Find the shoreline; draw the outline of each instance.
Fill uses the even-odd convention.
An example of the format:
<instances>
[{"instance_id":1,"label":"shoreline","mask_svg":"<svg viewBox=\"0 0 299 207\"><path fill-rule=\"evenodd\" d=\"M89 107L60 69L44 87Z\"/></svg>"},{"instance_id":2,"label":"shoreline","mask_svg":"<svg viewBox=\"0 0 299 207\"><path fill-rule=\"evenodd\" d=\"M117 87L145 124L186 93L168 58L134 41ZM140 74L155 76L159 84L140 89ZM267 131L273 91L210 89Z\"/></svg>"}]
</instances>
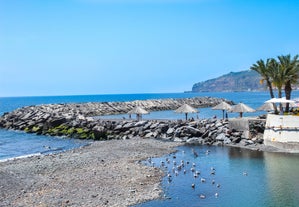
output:
<instances>
[{"instance_id":1,"label":"shoreline","mask_svg":"<svg viewBox=\"0 0 299 207\"><path fill-rule=\"evenodd\" d=\"M2 178L0 180L0 198L2 206L114 206L129 206L155 199L161 198L163 192L161 183L164 173L162 169L155 167L147 167L140 162L151 157L160 157L175 152L175 148L187 144L185 143L153 139L134 138L133 139L123 140L119 140L97 141L82 147L55 154L30 156L21 158L14 158L0 163L0 173ZM263 144L246 146L236 145L224 145L224 147L238 147L242 149L257 151L286 153L275 148L265 146Z\"/></svg>"},{"instance_id":2,"label":"shoreline","mask_svg":"<svg viewBox=\"0 0 299 207\"><path fill-rule=\"evenodd\" d=\"M147 167L139 162L150 157L158 157L175 151L175 147L180 146L180 143L160 141L159 140L134 138L129 140L119 140L99 141L83 147L57 154L37 156L11 160L0 162L0 172L1 176L0 183L0 194L1 206L129 206L150 200L159 198L162 192L161 181L164 173L160 168Z\"/></svg>"}]
</instances>

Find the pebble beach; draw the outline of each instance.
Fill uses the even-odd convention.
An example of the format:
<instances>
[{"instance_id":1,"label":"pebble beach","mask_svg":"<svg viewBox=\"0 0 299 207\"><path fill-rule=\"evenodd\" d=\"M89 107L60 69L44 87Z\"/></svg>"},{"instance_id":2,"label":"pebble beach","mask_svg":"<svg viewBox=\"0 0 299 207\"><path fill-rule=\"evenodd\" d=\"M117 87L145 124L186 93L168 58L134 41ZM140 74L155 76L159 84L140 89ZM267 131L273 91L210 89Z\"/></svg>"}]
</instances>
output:
<instances>
[{"instance_id":1,"label":"pebble beach","mask_svg":"<svg viewBox=\"0 0 299 207\"><path fill-rule=\"evenodd\" d=\"M6 161L0 163L0 200L1 206L106 206L128 206L149 200L158 198L162 192L160 184L163 175L163 171L158 168L144 166L140 161L152 157L156 157L173 152L179 144L174 142L164 142L152 139L143 139L135 138L128 140L115 140L95 142L88 146L58 154L31 157Z\"/></svg>"}]
</instances>

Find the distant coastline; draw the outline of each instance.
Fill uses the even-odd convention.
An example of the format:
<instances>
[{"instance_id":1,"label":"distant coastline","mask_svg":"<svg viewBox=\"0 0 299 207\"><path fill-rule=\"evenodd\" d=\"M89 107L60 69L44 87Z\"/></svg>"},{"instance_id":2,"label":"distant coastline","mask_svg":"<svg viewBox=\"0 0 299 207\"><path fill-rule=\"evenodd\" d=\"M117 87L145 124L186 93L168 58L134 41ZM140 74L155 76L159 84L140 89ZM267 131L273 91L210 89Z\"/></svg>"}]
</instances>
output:
<instances>
[{"instance_id":1,"label":"distant coastline","mask_svg":"<svg viewBox=\"0 0 299 207\"><path fill-rule=\"evenodd\" d=\"M268 91L267 87L266 87L265 83L261 84L261 75L256 72L252 70L244 70L246 71L235 72L231 72L215 78L204 81L199 82L194 84L190 92L194 93L199 92L253 92L257 92ZM295 90L299 88L298 84L293 86Z\"/></svg>"}]
</instances>

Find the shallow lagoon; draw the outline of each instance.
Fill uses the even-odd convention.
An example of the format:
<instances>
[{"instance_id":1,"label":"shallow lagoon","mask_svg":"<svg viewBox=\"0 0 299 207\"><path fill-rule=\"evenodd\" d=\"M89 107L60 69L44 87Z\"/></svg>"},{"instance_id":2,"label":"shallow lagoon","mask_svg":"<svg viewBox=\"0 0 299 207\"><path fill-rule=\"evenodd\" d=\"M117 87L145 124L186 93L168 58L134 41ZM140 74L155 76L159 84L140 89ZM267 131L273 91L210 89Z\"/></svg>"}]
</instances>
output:
<instances>
[{"instance_id":1,"label":"shallow lagoon","mask_svg":"<svg viewBox=\"0 0 299 207\"><path fill-rule=\"evenodd\" d=\"M165 170L166 176L168 172L171 177L165 176L162 182L162 186L164 190L164 194L161 199L136 205L136 207L175 206L221 206L226 207L240 206L244 207L257 206L269 206L273 207L277 206L298 206L299 202L299 154L289 154L262 152L236 148L224 147L194 146L183 146L178 148L178 152L159 158L154 158L143 162L147 165L154 165ZM181 164L182 160L184 161L184 166L179 170L177 166ZM197 170L200 172L197 178L193 177ZM215 168L215 175L211 174L211 168ZM195 164L193 173L191 170L193 163ZM205 178L205 182L201 182L201 178ZM195 156L192 150L199 156ZM204 194L205 198L199 196ZM165 166L161 166L163 161ZM192 184L196 184L193 189ZM166 160L169 159L169 164Z\"/></svg>"}]
</instances>

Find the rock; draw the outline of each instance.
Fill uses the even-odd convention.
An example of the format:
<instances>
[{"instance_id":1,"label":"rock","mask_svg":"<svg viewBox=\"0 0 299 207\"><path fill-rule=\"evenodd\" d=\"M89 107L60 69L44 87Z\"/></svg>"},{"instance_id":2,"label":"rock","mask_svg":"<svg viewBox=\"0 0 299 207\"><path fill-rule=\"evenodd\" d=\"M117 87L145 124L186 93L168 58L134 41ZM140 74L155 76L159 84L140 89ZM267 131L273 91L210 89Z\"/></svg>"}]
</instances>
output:
<instances>
[{"instance_id":1,"label":"rock","mask_svg":"<svg viewBox=\"0 0 299 207\"><path fill-rule=\"evenodd\" d=\"M219 134L218 134L216 138L217 141L223 141L227 138L225 134L223 133Z\"/></svg>"},{"instance_id":2,"label":"rock","mask_svg":"<svg viewBox=\"0 0 299 207\"><path fill-rule=\"evenodd\" d=\"M150 128L150 129L154 129L158 128L159 124L160 123L155 123L151 125Z\"/></svg>"},{"instance_id":3,"label":"rock","mask_svg":"<svg viewBox=\"0 0 299 207\"><path fill-rule=\"evenodd\" d=\"M219 122L218 121L215 125L216 128L220 128L219 127L223 126L223 124Z\"/></svg>"},{"instance_id":4,"label":"rock","mask_svg":"<svg viewBox=\"0 0 299 207\"><path fill-rule=\"evenodd\" d=\"M122 125L118 125L113 129L116 130L121 130L122 129Z\"/></svg>"},{"instance_id":5,"label":"rock","mask_svg":"<svg viewBox=\"0 0 299 207\"><path fill-rule=\"evenodd\" d=\"M166 131L170 128L169 127L167 124L163 123L161 124L159 124L159 129L161 130L161 134L162 133L168 132Z\"/></svg>"},{"instance_id":6,"label":"rock","mask_svg":"<svg viewBox=\"0 0 299 207\"><path fill-rule=\"evenodd\" d=\"M125 124L122 126L122 129L128 129L134 127L135 123L134 122L130 122Z\"/></svg>"},{"instance_id":7,"label":"rock","mask_svg":"<svg viewBox=\"0 0 299 207\"><path fill-rule=\"evenodd\" d=\"M245 143L248 145L254 144L255 143L251 140L245 140Z\"/></svg>"},{"instance_id":8,"label":"rock","mask_svg":"<svg viewBox=\"0 0 299 207\"><path fill-rule=\"evenodd\" d=\"M196 138L189 138L186 142L186 143L191 144L199 144L199 138L195 137Z\"/></svg>"},{"instance_id":9,"label":"rock","mask_svg":"<svg viewBox=\"0 0 299 207\"><path fill-rule=\"evenodd\" d=\"M134 126L137 127L144 126L146 122L147 121L139 121L137 122L136 122Z\"/></svg>"},{"instance_id":10,"label":"rock","mask_svg":"<svg viewBox=\"0 0 299 207\"><path fill-rule=\"evenodd\" d=\"M51 126L52 127L56 127L66 122L66 119L64 118L57 118L52 120L49 122L50 127Z\"/></svg>"},{"instance_id":11,"label":"rock","mask_svg":"<svg viewBox=\"0 0 299 207\"><path fill-rule=\"evenodd\" d=\"M191 136L196 136L197 137L202 135L201 131L198 129L188 126L187 126L184 128L186 133L193 135Z\"/></svg>"},{"instance_id":12,"label":"rock","mask_svg":"<svg viewBox=\"0 0 299 207\"><path fill-rule=\"evenodd\" d=\"M176 137L175 137L173 141L176 142L184 142L184 140L180 138Z\"/></svg>"},{"instance_id":13,"label":"rock","mask_svg":"<svg viewBox=\"0 0 299 207\"><path fill-rule=\"evenodd\" d=\"M232 140L233 143L238 143L242 140L241 137L233 137Z\"/></svg>"},{"instance_id":14,"label":"rock","mask_svg":"<svg viewBox=\"0 0 299 207\"><path fill-rule=\"evenodd\" d=\"M168 135L173 134L175 130L174 128L169 128L166 133Z\"/></svg>"},{"instance_id":15,"label":"rock","mask_svg":"<svg viewBox=\"0 0 299 207\"><path fill-rule=\"evenodd\" d=\"M145 137L146 138L154 137L154 133L150 132L146 134Z\"/></svg>"},{"instance_id":16,"label":"rock","mask_svg":"<svg viewBox=\"0 0 299 207\"><path fill-rule=\"evenodd\" d=\"M229 138L225 137L223 141L224 144L230 144L232 142Z\"/></svg>"}]
</instances>

